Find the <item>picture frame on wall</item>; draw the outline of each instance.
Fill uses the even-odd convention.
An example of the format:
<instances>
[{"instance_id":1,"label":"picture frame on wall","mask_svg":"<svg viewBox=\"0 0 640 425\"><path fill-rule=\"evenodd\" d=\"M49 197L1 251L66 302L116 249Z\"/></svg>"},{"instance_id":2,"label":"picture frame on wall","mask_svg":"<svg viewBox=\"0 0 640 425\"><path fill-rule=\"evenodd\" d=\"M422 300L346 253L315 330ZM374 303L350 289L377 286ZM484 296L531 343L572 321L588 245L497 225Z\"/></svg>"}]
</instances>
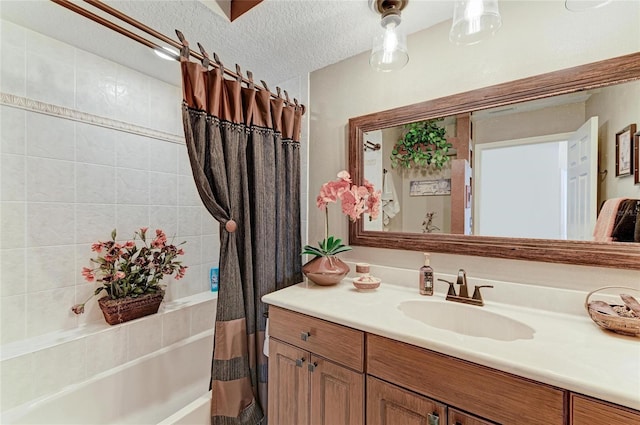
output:
<instances>
[{"instance_id":1,"label":"picture frame on wall","mask_svg":"<svg viewBox=\"0 0 640 425\"><path fill-rule=\"evenodd\" d=\"M634 172L634 184L636 185L640 184L640 131L637 131L634 136L634 144L633 148L634 152L634 166L633 164Z\"/></svg>"},{"instance_id":2,"label":"picture frame on wall","mask_svg":"<svg viewBox=\"0 0 640 425\"><path fill-rule=\"evenodd\" d=\"M631 175L634 169L634 159L633 138L635 137L636 129L636 124L631 124L622 130L616 133L615 141L616 155L616 177L619 177Z\"/></svg>"}]
</instances>

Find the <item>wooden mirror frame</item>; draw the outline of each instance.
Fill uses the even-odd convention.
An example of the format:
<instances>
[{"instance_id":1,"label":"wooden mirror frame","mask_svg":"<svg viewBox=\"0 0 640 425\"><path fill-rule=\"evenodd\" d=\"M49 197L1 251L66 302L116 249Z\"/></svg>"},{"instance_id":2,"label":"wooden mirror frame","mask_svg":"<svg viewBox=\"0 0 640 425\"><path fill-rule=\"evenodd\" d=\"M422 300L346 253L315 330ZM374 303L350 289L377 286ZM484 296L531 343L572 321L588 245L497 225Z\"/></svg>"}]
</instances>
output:
<instances>
[{"instance_id":1,"label":"wooden mirror frame","mask_svg":"<svg viewBox=\"0 0 640 425\"><path fill-rule=\"evenodd\" d=\"M362 183L363 179L363 133L429 119L466 113L474 111L617 84L640 79L640 52L513 81L475 90L349 119L349 170L354 182ZM564 263L640 270L640 244L616 242L610 243L540 239L510 238L485 236L445 234L429 234L371 231L364 231L363 220L349 223L349 241L350 245L468 255L559 263Z\"/></svg>"}]
</instances>

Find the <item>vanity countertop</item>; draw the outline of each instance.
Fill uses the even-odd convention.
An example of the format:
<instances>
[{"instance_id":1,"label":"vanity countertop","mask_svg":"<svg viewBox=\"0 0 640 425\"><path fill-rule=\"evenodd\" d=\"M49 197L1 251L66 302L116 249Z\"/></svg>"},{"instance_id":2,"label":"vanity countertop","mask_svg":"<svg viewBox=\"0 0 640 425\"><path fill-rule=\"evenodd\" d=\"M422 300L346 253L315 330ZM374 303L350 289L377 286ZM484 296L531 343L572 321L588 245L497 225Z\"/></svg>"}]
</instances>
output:
<instances>
[{"instance_id":1,"label":"vanity countertop","mask_svg":"<svg viewBox=\"0 0 640 425\"><path fill-rule=\"evenodd\" d=\"M355 289L348 278L335 286L323 287L308 283L302 283L265 295L262 299L266 303L448 355L538 381L636 409L640 409L640 337L629 337L602 330L589 318L586 312L582 315L566 314L487 301L484 307L463 306L471 308L478 308L512 318L532 327L536 331L532 339L503 341L482 337L468 336L433 327L406 316L398 307L402 302L412 300L445 301L443 293L428 297L419 296L417 289L384 283L376 290L364 292Z\"/></svg>"}]
</instances>

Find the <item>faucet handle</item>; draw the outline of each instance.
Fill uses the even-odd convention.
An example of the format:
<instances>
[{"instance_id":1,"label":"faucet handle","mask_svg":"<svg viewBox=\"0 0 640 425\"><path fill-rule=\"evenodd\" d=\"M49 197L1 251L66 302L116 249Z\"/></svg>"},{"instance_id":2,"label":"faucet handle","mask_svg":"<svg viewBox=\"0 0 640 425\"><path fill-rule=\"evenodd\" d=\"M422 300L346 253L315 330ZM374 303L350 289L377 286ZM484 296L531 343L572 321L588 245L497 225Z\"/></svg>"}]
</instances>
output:
<instances>
[{"instance_id":1,"label":"faucet handle","mask_svg":"<svg viewBox=\"0 0 640 425\"><path fill-rule=\"evenodd\" d=\"M481 295L480 288L493 288L493 285L477 285L476 287L475 285L474 292L472 298L472 299L477 300L483 302L482 296Z\"/></svg>"},{"instance_id":2,"label":"faucet handle","mask_svg":"<svg viewBox=\"0 0 640 425\"><path fill-rule=\"evenodd\" d=\"M447 283L449 284L449 288L447 294L447 296L456 296L455 288L454 285L455 285L454 283L444 279L439 278L438 281L442 281Z\"/></svg>"}]
</instances>

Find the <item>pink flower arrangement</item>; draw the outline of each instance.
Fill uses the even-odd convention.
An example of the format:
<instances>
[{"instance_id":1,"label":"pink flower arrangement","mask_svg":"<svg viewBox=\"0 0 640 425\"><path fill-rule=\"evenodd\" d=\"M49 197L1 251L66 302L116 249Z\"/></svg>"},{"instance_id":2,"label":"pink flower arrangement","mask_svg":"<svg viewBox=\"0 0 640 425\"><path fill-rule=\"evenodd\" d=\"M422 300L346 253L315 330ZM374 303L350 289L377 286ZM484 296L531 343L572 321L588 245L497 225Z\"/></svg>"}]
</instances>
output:
<instances>
[{"instance_id":1,"label":"pink flower arrangement","mask_svg":"<svg viewBox=\"0 0 640 425\"><path fill-rule=\"evenodd\" d=\"M341 239L337 239L329 235L328 220L328 204L341 202L342 212L349 217L350 220L354 222L362 216L362 214L367 213L374 219L379 215L381 199L381 191L376 191L373 185L365 179L363 187L353 184L350 175L347 171L343 170L337 174L338 179L322 184L316 203L318 208L325 208L325 238L320 244L319 248L308 245L304 247L303 254L309 254L319 256L328 256L347 251L352 248L341 243Z\"/></svg>"},{"instance_id":2,"label":"pink flower arrangement","mask_svg":"<svg viewBox=\"0 0 640 425\"><path fill-rule=\"evenodd\" d=\"M145 294L159 292L164 288L160 283L164 276L175 275L176 281L184 277L187 267L177 260L178 256L184 255L183 249L171 244L167 244L167 238L163 230L157 229L155 237L147 243L147 228L143 227L134 233L133 239L122 243L116 242L116 229L111 232L111 241L92 243L91 250L99 255L91 260L97 267L83 267L81 274L87 282L101 282L101 286L97 287L94 293L85 303L74 305L71 310L78 315L84 312L84 306L91 298L103 291L112 299L128 297L137 297ZM140 248L136 243L138 236L142 244Z\"/></svg>"}]
</instances>

